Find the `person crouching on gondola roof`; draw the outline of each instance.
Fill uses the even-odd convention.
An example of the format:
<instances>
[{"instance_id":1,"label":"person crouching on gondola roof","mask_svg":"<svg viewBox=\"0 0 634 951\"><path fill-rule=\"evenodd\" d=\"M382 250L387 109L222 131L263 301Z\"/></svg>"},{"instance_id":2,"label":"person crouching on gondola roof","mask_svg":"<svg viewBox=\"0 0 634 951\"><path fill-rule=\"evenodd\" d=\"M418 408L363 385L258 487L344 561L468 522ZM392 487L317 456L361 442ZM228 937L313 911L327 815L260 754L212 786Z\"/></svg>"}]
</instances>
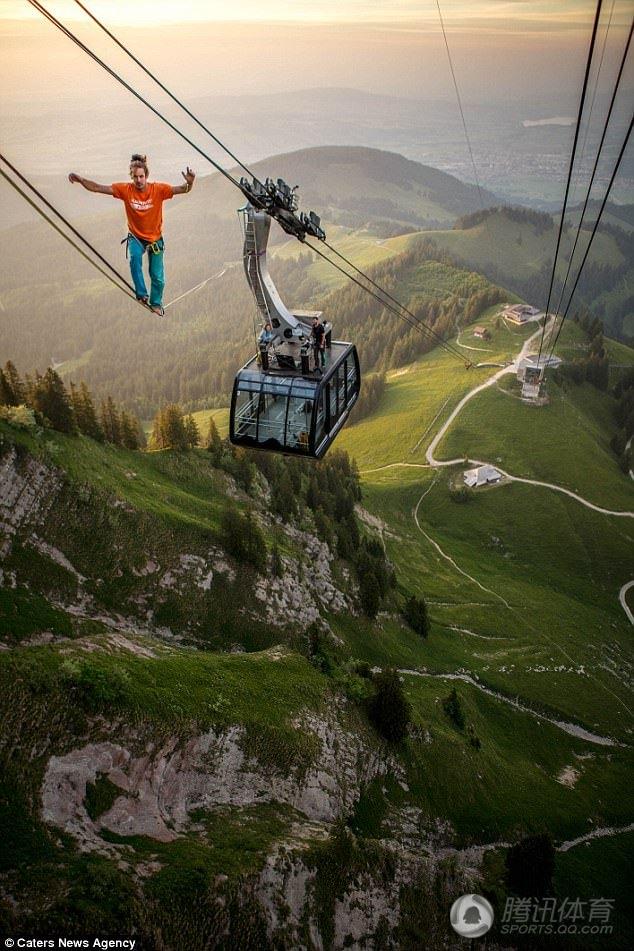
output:
<instances>
[{"instance_id":1,"label":"person crouching on gondola roof","mask_svg":"<svg viewBox=\"0 0 634 951\"><path fill-rule=\"evenodd\" d=\"M146 155L136 153L132 155L129 169L131 182L116 183L105 185L89 180L73 172L68 175L70 183L79 183L88 191L109 195L124 202L128 224L127 251L137 300L160 316L164 314L162 300L165 281L163 260L164 244L162 233L162 203L178 194L186 194L192 189L196 174L189 168L181 173L186 183L174 186L164 182L148 182L149 172ZM151 286L149 297L144 277L142 264L143 254L148 251L149 271Z\"/></svg>"}]
</instances>

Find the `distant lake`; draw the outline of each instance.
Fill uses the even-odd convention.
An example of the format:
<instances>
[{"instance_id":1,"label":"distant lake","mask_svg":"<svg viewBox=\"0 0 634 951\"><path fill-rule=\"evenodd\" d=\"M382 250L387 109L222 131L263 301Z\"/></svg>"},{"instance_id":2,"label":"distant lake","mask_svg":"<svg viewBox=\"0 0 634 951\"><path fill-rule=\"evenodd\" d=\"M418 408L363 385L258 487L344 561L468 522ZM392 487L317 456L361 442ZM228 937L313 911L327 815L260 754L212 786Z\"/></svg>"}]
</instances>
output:
<instances>
[{"instance_id":1,"label":"distant lake","mask_svg":"<svg viewBox=\"0 0 634 951\"><path fill-rule=\"evenodd\" d=\"M533 120L522 120L522 127L545 126L570 126L575 124L576 120L572 117L561 117L557 116L548 118Z\"/></svg>"}]
</instances>

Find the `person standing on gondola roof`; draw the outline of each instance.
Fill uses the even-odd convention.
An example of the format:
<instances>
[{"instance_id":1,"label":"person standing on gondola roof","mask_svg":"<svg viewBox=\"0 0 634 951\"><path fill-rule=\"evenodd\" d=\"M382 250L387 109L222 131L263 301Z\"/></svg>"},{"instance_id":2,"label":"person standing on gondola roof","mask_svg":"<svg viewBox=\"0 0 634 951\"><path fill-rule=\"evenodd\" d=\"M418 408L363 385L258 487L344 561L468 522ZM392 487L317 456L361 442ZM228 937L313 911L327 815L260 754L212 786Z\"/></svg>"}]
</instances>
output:
<instances>
[{"instance_id":1,"label":"person standing on gondola roof","mask_svg":"<svg viewBox=\"0 0 634 951\"><path fill-rule=\"evenodd\" d=\"M319 317L314 316L311 331L315 364L315 369L324 367L326 362L325 353L325 327Z\"/></svg>"},{"instance_id":2,"label":"person standing on gondola roof","mask_svg":"<svg viewBox=\"0 0 634 951\"><path fill-rule=\"evenodd\" d=\"M68 175L70 183L79 183L88 191L109 195L124 202L129 232L127 242L131 273L137 299L161 317L164 313L162 300L165 281L163 260L164 244L162 233L162 203L175 195L188 193L193 188L195 173L189 168L181 173L186 183L175 186L165 183L148 181L149 170L146 156L134 153L130 163L130 182L103 185L87 179L73 172ZM147 250L151 287L149 297L144 277L142 263L143 255Z\"/></svg>"}]
</instances>

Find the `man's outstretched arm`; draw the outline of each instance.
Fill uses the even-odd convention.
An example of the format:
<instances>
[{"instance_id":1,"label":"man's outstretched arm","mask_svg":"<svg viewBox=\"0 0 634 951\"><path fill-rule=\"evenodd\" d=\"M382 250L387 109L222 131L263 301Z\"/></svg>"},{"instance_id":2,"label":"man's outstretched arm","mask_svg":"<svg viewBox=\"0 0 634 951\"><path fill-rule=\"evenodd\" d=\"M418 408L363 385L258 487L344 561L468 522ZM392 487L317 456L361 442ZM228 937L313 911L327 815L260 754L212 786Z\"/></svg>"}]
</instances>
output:
<instances>
[{"instance_id":1,"label":"man's outstretched arm","mask_svg":"<svg viewBox=\"0 0 634 951\"><path fill-rule=\"evenodd\" d=\"M82 177L72 171L68 177L69 181L72 183L79 183L87 190L93 192L113 196L112 186L100 184Z\"/></svg>"},{"instance_id":2,"label":"man's outstretched arm","mask_svg":"<svg viewBox=\"0 0 634 951\"><path fill-rule=\"evenodd\" d=\"M183 194L189 192L192 188L196 177L194 172L188 166L186 172L181 172L186 184L174 186L173 191L174 194Z\"/></svg>"}]
</instances>

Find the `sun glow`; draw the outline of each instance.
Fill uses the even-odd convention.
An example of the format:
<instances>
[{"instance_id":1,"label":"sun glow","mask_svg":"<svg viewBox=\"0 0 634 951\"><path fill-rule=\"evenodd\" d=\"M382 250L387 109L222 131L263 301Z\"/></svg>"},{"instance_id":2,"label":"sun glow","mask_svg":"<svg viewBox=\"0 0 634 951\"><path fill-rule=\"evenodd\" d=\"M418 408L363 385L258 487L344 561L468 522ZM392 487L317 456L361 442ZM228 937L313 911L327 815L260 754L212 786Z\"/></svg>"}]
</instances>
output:
<instances>
[{"instance_id":1,"label":"sun glow","mask_svg":"<svg viewBox=\"0 0 634 951\"><path fill-rule=\"evenodd\" d=\"M87 0L85 5L97 16L109 24L149 27L170 24L198 22L276 22L303 23L410 24L414 27L435 29L438 25L438 12L435 0L272 0L265 4L258 0L236 0L230 4L223 0L189 0L183 4L170 0L136 0L128 3L121 0ZM590 0L551 2L547 0L442 0L443 15L457 28L474 27L481 29L533 29L540 24L544 28L574 28L587 22L594 5ZM29 20L41 18L41 14L25 0L0 0L0 19ZM67 20L84 20L86 16L73 0L44 0L44 4L54 15Z\"/></svg>"}]
</instances>

